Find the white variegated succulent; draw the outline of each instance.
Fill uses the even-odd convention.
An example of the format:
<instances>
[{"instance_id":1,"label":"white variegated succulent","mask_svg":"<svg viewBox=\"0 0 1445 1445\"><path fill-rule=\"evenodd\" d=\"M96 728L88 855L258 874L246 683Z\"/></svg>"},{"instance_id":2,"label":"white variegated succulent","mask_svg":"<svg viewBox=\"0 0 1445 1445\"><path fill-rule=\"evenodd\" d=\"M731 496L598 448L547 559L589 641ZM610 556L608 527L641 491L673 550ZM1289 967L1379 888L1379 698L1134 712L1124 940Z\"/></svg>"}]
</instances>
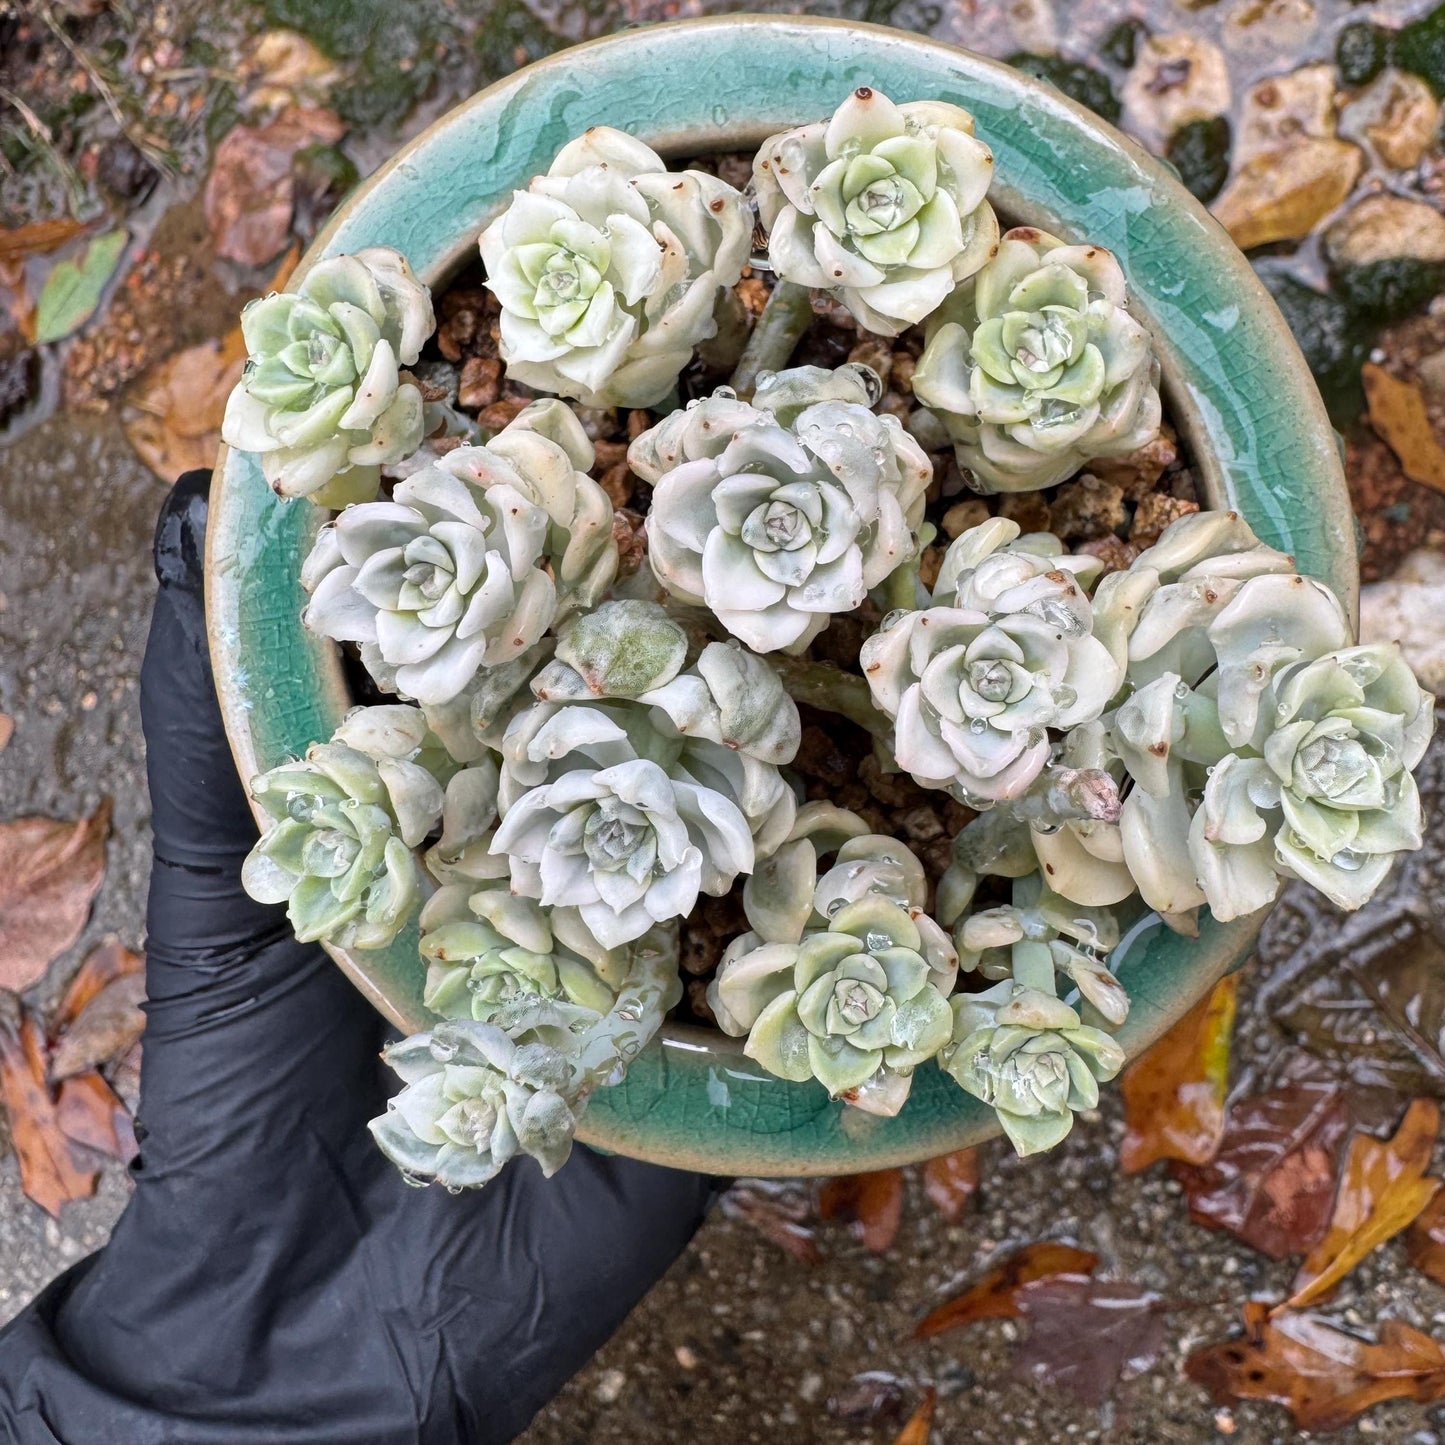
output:
<instances>
[{"instance_id":1,"label":"white variegated succulent","mask_svg":"<svg viewBox=\"0 0 1445 1445\"><path fill-rule=\"evenodd\" d=\"M293 928L301 941L326 940L344 948L376 949L391 943L421 901L425 887L421 867L412 851L438 823L444 803L443 788L425 764L445 755L431 745L425 720L416 708L389 706L354 710L329 742L312 745L304 759L273 768L251 780L251 795L272 821L245 861L241 877L246 891L261 903L286 903Z\"/></svg>"},{"instance_id":2,"label":"white variegated succulent","mask_svg":"<svg viewBox=\"0 0 1445 1445\"><path fill-rule=\"evenodd\" d=\"M390 500L352 505L321 532L301 574L311 598L303 617L308 627L326 637L363 644L363 659L395 689L428 705L446 704L463 692L479 670L503 666L531 652L557 619L594 602L616 573L617 549L611 535L612 506L598 484L584 473L594 457L592 446L573 414L559 401L533 403L485 447L460 447L398 483Z\"/></svg>"},{"instance_id":3,"label":"white variegated succulent","mask_svg":"<svg viewBox=\"0 0 1445 1445\"><path fill-rule=\"evenodd\" d=\"M376 496L380 464L398 461L419 444L423 429L423 399L419 389L398 370L415 362L435 323L429 294L400 253L382 246L321 260L307 272L295 292L275 293L247 305L240 321L249 361L228 401L222 427L222 439L232 447L258 454L266 481L282 496L309 496L322 505L335 506Z\"/></svg>"},{"instance_id":4,"label":"white variegated succulent","mask_svg":"<svg viewBox=\"0 0 1445 1445\"><path fill-rule=\"evenodd\" d=\"M877 707L895 722L895 758L923 786L946 788L979 805L1020 800L1035 788L1051 756L1050 729L1067 730L1099 716L1118 687L1123 671L1106 646L1093 636L1093 612L1086 587L1098 574L1097 558L1066 556L1054 537L1021 537L1017 522L993 517L957 537L944 556L932 595L936 605L921 611L896 611L863 646L860 661Z\"/></svg>"},{"instance_id":5,"label":"white variegated succulent","mask_svg":"<svg viewBox=\"0 0 1445 1445\"><path fill-rule=\"evenodd\" d=\"M983 993L956 995L952 1002L954 1021L950 1042L940 1053L940 1065L962 1088L992 1107L1017 1153L1024 1156L1053 1148L1071 1132L1075 1111L1097 1107L1100 1083L1113 1079L1125 1063L1124 1049L1106 1032L1083 1024L1080 1014L1051 992L1004 980Z\"/></svg>"},{"instance_id":6,"label":"white variegated succulent","mask_svg":"<svg viewBox=\"0 0 1445 1445\"><path fill-rule=\"evenodd\" d=\"M721 292L737 283L749 254L753 225L747 203L733 187L702 171L669 172L661 158L640 141L609 127L595 126L561 150L544 176L535 177L479 238L488 284L501 303L501 351L510 377L536 389L578 399L588 406L650 407L668 395L697 345L716 334L715 308Z\"/></svg>"},{"instance_id":7,"label":"white variegated succulent","mask_svg":"<svg viewBox=\"0 0 1445 1445\"><path fill-rule=\"evenodd\" d=\"M574 910L602 948L615 948L666 920L687 916L701 891L719 896L786 837L797 811L794 796L777 769L795 753L800 731L795 707L767 666L727 644L713 643L693 667L629 701L539 702L515 716L502 739L501 820L491 847L509 858L513 890L556 910Z\"/></svg>"},{"instance_id":8,"label":"white variegated succulent","mask_svg":"<svg viewBox=\"0 0 1445 1445\"><path fill-rule=\"evenodd\" d=\"M859 401L832 400L798 408L796 391L816 379L780 373L769 379L779 404L795 416L786 426L769 407L769 385L761 386L750 407L725 390L637 438L628 453L632 468L655 485L647 525L650 562L658 579L679 601L706 605L730 632L756 651L800 650L823 630L833 613L850 611L914 553L932 464L895 417L873 415L864 400L870 390L858 367L841 389L856 390ZM832 378L820 370L815 378L825 386Z\"/></svg>"},{"instance_id":9,"label":"white variegated succulent","mask_svg":"<svg viewBox=\"0 0 1445 1445\"><path fill-rule=\"evenodd\" d=\"M765 141L753 165L759 215L768 235L769 259L777 275L791 282L835 292L865 329L893 336L933 313L958 283L977 272L998 245L998 224L986 197L993 174L993 154L974 134L973 116L957 106L933 100L896 105L875 89L861 87L848 97L829 120L796 128Z\"/></svg>"},{"instance_id":10,"label":"white variegated succulent","mask_svg":"<svg viewBox=\"0 0 1445 1445\"><path fill-rule=\"evenodd\" d=\"M1128 311L1124 272L1112 254L1100 246L1067 244L1033 227L1006 232L995 255L934 319L912 382L916 397L940 419L954 439L959 463L986 492L1034 490L1060 482L1093 458L1124 454L1148 443L1158 432L1161 419L1157 367L1145 329Z\"/></svg>"}]
</instances>

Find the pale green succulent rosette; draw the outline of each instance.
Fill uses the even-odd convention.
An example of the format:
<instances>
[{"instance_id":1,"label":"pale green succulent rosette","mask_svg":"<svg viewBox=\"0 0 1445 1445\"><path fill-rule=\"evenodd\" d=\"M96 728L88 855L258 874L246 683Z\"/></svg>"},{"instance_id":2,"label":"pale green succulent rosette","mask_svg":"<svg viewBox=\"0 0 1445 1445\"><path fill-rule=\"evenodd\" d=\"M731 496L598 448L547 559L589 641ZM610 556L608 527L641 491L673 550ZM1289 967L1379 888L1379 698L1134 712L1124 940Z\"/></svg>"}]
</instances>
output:
<instances>
[{"instance_id":1,"label":"pale green succulent rosette","mask_svg":"<svg viewBox=\"0 0 1445 1445\"><path fill-rule=\"evenodd\" d=\"M676 950L639 947L609 1009L601 1011L559 999L520 995L498 1011L495 1022L449 1021L390 1046L383 1055L405 1085L369 1127L381 1150L415 1183L437 1182L452 1191L485 1185L517 1154L531 1155L550 1178L570 1155L576 1123L593 1088L615 1081L651 1038L682 992L676 971Z\"/></svg>"},{"instance_id":2,"label":"pale green succulent rosette","mask_svg":"<svg viewBox=\"0 0 1445 1445\"><path fill-rule=\"evenodd\" d=\"M751 247L752 221L746 202L734 188L703 171L669 172L660 157L641 142L617 130L597 125L561 150L545 176L537 177L479 237L488 285L501 303L501 348L509 377L540 390L578 399L588 406L650 407L665 398L700 343L716 335L715 308L721 293L739 280Z\"/></svg>"},{"instance_id":3,"label":"pale green succulent rosette","mask_svg":"<svg viewBox=\"0 0 1445 1445\"><path fill-rule=\"evenodd\" d=\"M1232 754L1213 769L1189 830L1189 853L1215 915L1248 912L1273 900L1282 874L1307 881L1341 909L1359 909L1384 880L1399 852L1418 849L1423 843L1423 813L1412 770L1421 760L1434 728L1434 700L1419 685L1394 644L1350 647L1285 669L1273 682L1274 730L1265 738L1262 757Z\"/></svg>"},{"instance_id":4,"label":"pale green succulent rosette","mask_svg":"<svg viewBox=\"0 0 1445 1445\"><path fill-rule=\"evenodd\" d=\"M851 1094L886 1072L905 1078L916 1066L937 1053L949 1036L951 1017L946 998L933 983L920 932L906 910L882 897L866 897L835 912L826 929L808 933L797 945L773 945L790 953L791 964L776 971L783 988L752 1020L744 1052L772 1074L796 1082L816 1078L835 1098Z\"/></svg>"},{"instance_id":5,"label":"pale green succulent rosette","mask_svg":"<svg viewBox=\"0 0 1445 1445\"><path fill-rule=\"evenodd\" d=\"M998 223L985 197L993 175L993 153L975 137L973 117L959 107L934 100L897 105L877 91L860 86L827 121L804 126L765 140L754 163L754 186L772 266L779 276L800 285L833 291L865 329L892 337L934 312L958 283L977 272L998 242Z\"/></svg>"},{"instance_id":6,"label":"pale green succulent rosette","mask_svg":"<svg viewBox=\"0 0 1445 1445\"><path fill-rule=\"evenodd\" d=\"M426 884L414 851L440 819L444 798L442 786L417 759L426 729L415 708L357 709L337 736L373 746L368 753L342 739L314 745L303 760L277 767L251 780L252 796L274 821L245 860L242 877L247 892L261 903L284 903L299 941L325 940L346 948L375 949L391 943L421 900ZM413 731L389 716L384 727L373 726L370 712L413 715L420 723Z\"/></svg>"},{"instance_id":7,"label":"pale green succulent rosette","mask_svg":"<svg viewBox=\"0 0 1445 1445\"><path fill-rule=\"evenodd\" d=\"M1004 1131L1020 1157L1052 1149L1071 1132L1075 1111L1097 1107L1100 1083L1114 1079L1126 1061L1123 1049L1107 1032L1084 1025L1077 1011L1048 992L1005 981L983 994L956 996L952 1002L953 1018L952 1041L940 1054L940 1065L961 1087L994 1109Z\"/></svg>"},{"instance_id":8,"label":"pale green succulent rosette","mask_svg":"<svg viewBox=\"0 0 1445 1445\"><path fill-rule=\"evenodd\" d=\"M463 692L481 670L504 667L534 654L539 642L558 619L593 602L616 574L617 550L611 535L612 505L586 472L594 451L576 418L561 402L535 402L485 447L460 447L397 484L391 500L352 505L320 533L301 575L311 596L303 621L322 636L361 644L363 660L379 681L426 705L445 705Z\"/></svg>"},{"instance_id":9,"label":"pale green succulent rosette","mask_svg":"<svg viewBox=\"0 0 1445 1445\"><path fill-rule=\"evenodd\" d=\"M1113 254L1098 246L1072 245L1026 226L1006 232L995 255L930 325L929 340L912 379L915 395L938 416L954 440L959 463L986 493L1035 490L1057 484L1092 459L1134 451L1157 435L1160 426L1159 369L1143 326L1129 314L1124 274Z\"/></svg>"},{"instance_id":10,"label":"pale green succulent rosette","mask_svg":"<svg viewBox=\"0 0 1445 1445\"><path fill-rule=\"evenodd\" d=\"M228 401L221 433L227 445L258 454L266 481L282 496L309 496L322 505L335 506L376 496L380 464L398 461L417 447L423 431L423 399L418 388L400 375L399 367L414 364L435 323L429 292L416 278L404 257L390 248L376 247L321 261L309 271L295 292L273 294L247 305L240 320L248 354L246 369Z\"/></svg>"},{"instance_id":11,"label":"pale green succulent rosette","mask_svg":"<svg viewBox=\"0 0 1445 1445\"><path fill-rule=\"evenodd\" d=\"M894 416L875 416L863 400L823 400L804 405L809 393L871 394L862 367L836 376L812 367L766 376L751 407L726 390L675 415L632 443L628 460L655 487L647 524L649 559L657 579L678 601L706 606L730 632L756 651L800 651L827 626L831 614L853 610L915 551L932 464Z\"/></svg>"}]
</instances>

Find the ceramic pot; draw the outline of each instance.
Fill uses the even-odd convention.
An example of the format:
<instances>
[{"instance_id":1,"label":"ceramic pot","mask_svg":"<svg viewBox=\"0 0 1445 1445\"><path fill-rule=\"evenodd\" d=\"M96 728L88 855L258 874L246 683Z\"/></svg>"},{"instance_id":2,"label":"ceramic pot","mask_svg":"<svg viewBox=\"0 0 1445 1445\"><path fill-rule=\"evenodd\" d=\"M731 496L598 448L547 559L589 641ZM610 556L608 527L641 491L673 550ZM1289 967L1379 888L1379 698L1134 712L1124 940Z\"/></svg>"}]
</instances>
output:
<instances>
[{"instance_id":1,"label":"ceramic pot","mask_svg":"<svg viewBox=\"0 0 1445 1445\"><path fill-rule=\"evenodd\" d=\"M304 258L292 284L321 257L377 244L399 248L434 289L473 254L480 229L572 138L594 123L618 127L673 158L756 146L772 133L828 115L855 86L870 84L897 100L942 99L967 107L998 162L991 200L1007 220L1110 247L1126 270L1135 311L1152 330L1171 414L1189 442L1209 505L1239 509L1265 542L1295 554L1302 571L1325 579L1353 608L1358 590L1354 530L1337 444L1311 376L1279 312L1227 235L1157 160L1045 84L954 47L884 28L808 18L729 17L647 27L571 49L522 70L452 110L371 176L343 205ZM624 1084L595 1094L577 1136L592 1146L719 1174L810 1175L877 1169L938 1155L996 1134L995 1115L929 1063L918 1070L910 1099L896 1119L881 1119L830 1101L820 1085L781 1082L742 1056L742 1042L709 1030L671 1024L631 1067ZM301 628L300 566L325 515L308 502L278 500L264 483L255 457L222 448L213 486L206 576L211 644L220 701L239 770L246 779L328 736L350 705L336 647ZM1205 916L1198 939L1184 939L1149 917L1132 930L1111 961L1133 1002L1119 1041L1133 1057L1155 1040L1249 952L1262 917L1221 925ZM384 951L332 954L377 1007L406 1032L428 1026L415 926Z\"/></svg>"}]
</instances>

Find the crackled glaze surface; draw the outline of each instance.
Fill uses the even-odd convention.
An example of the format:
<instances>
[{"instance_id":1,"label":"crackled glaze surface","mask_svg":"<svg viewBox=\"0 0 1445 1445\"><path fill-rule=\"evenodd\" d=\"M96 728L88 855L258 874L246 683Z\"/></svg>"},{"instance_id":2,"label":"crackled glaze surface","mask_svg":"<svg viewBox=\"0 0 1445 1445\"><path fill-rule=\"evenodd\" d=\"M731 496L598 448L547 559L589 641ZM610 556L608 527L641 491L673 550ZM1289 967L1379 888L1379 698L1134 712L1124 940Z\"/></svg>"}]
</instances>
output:
<instances>
[{"instance_id":1,"label":"crackled glaze surface","mask_svg":"<svg viewBox=\"0 0 1445 1445\"><path fill-rule=\"evenodd\" d=\"M829 114L849 90L866 82L897 99L938 98L968 107L998 160L993 200L1010 220L1101 243L1117 252L1161 356L1171 404L1193 447L1211 503L1239 508L1265 541L1295 553L1302 570L1324 578L1353 605L1358 587L1353 528L1337 446L1312 380L1276 308L1225 234L1155 160L1052 90L1003 66L935 42L876 27L806 19L735 17L648 27L565 52L520 72L456 109L408 146L349 199L302 263L376 243L398 247L433 286L469 253L484 222L574 135L598 122L633 132L666 155L751 147L780 129ZM742 1056L739 1042L700 1029L672 1028L633 1064L625 1084L596 1094L578 1136L599 1148L719 1173L824 1174L883 1167L952 1150L997 1132L991 1112L926 1064L900 1117L883 1121L830 1102L819 1085L792 1085L764 1075ZM309 503L278 501L264 484L254 457L222 450L214 487L207 574L212 649L223 712L241 773L248 777L328 735L349 705L335 649L302 629L299 568L322 517ZM1132 1056L1146 1047L1247 953L1260 922L1205 923L1199 941L1184 940L1150 919L1129 935L1113 962L1134 1003L1120 1039ZM408 1030L427 1025L414 927L386 951L337 958L383 1013ZM703 55L707 85L696 83Z\"/></svg>"}]
</instances>

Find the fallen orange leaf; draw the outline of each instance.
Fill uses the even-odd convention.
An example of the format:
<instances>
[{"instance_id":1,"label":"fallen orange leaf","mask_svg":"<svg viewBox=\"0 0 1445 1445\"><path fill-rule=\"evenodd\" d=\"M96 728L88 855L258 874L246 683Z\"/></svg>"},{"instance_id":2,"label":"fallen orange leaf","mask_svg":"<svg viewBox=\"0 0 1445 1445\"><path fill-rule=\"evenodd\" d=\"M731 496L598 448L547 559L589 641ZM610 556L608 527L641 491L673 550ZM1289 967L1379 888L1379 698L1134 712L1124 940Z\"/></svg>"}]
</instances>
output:
<instances>
[{"instance_id":1,"label":"fallen orange leaf","mask_svg":"<svg viewBox=\"0 0 1445 1445\"><path fill-rule=\"evenodd\" d=\"M13 718L7 714L0 713L0 751L4 750L14 735L15 725Z\"/></svg>"},{"instance_id":2,"label":"fallen orange leaf","mask_svg":"<svg viewBox=\"0 0 1445 1445\"><path fill-rule=\"evenodd\" d=\"M1029 1244L991 1268L964 1292L932 1310L915 1328L914 1338L929 1338L963 1325L987 1319L1017 1317L1023 1313L1017 1298L1020 1289L1033 1281L1056 1276L1090 1276L1099 1263L1096 1255L1059 1241L1046 1240Z\"/></svg>"},{"instance_id":3,"label":"fallen orange leaf","mask_svg":"<svg viewBox=\"0 0 1445 1445\"><path fill-rule=\"evenodd\" d=\"M1379 365L1366 363L1361 372L1368 405L1370 424L1396 455L1407 477L1439 491L1445 491L1445 450L1435 432L1418 386L1398 379Z\"/></svg>"},{"instance_id":4,"label":"fallen orange leaf","mask_svg":"<svg viewBox=\"0 0 1445 1445\"><path fill-rule=\"evenodd\" d=\"M1439 1282L1445 1283L1445 1191L1439 1191L1409 1228L1405 1242L1408 1256L1416 1267Z\"/></svg>"},{"instance_id":5,"label":"fallen orange leaf","mask_svg":"<svg viewBox=\"0 0 1445 1445\"><path fill-rule=\"evenodd\" d=\"M47 1085L43 1041L33 1016L22 1012L12 995L8 1007L0 1011L0 1096L5 1103L12 1144L19 1163L23 1192L54 1217L65 1202L93 1195L99 1170L80 1161L58 1121L57 1104Z\"/></svg>"},{"instance_id":6,"label":"fallen orange leaf","mask_svg":"<svg viewBox=\"0 0 1445 1445\"><path fill-rule=\"evenodd\" d=\"M1267 1322L1254 1336L1203 1347L1188 1358L1184 1367L1189 1378L1210 1391L1221 1404L1236 1399L1262 1399L1287 1407L1301 1431L1327 1431L1341 1428L1370 1406L1388 1399L1407 1398L1427 1404L1445 1397L1445 1351L1437 1341L1397 1319L1386 1319L1380 1322L1378 1344L1344 1333L1314 1316L1287 1314Z\"/></svg>"},{"instance_id":7,"label":"fallen orange leaf","mask_svg":"<svg viewBox=\"0 0 1445 1445\"><path fill-rule=\"evenodd\" d=\"M923 1167L924 1190L927 1197L947 1223L954 1224L959 1221L968 1202L979 1184L979 1166L976 1148L967 1148L927 1160Z\"/></svg>"},{"instance_id":8,"label":"fallen orange leaf","mask_svg":"<svg viewBox=\"0 0 1445 1445\"><path fill-rule=\"evenodd\" d=\"M85 923L105 871L105 841L109 831L110 803L106 799L92 816L71 823L33 816L0 825L0 987L21 991L40 979L50 961L74 943Z\"/></svg>"},{"instance_id":9,"label":"fallen orange leaf","mask_svg":"<svg viewBox=\"0 0 1445 1445\"><path fill-rule=\"evenodd\" d=\"M69 1141L128 1163L138 1151L130 1114L124 1104L98 1072L91 1071L66 1079L59 1089L56 1099L56 1124Z\"/></svg>"},{"instance_id":10,"label":"fallen orange leaf","mask_svg":"<svg viewBox=\"0 0 1445 1445\"><path fill-rule=\"evenodd\" d=\"M830 1178L823 1183L819 1196L819 1213L823 1219L852 1222L865 1247L874 1253L884 1253L893 1242L900 1224L904 1197L904 1182L901 1169L889 1170Z\"/></svg>"},{"instance_id":11,"label":"fallen orange leaf","mask_svg":"<svg viewBox=\"0 0 1445 1445\"><path fill-rule=\"evenodd\" d=\"M1323 1239L1310 1251L1297 1275L1291 1298L1272 1312L1301 1308L1328 1296L1338 1284L1369 1253L1415 1220L1440 1189L1440 1180L1424 1177L1440 1128L1439 1106L1429 1099L1414 1100L1394 1136L1384 1142L1362 1132L1353 1137L1342 1175L1329 1229Z\"/></svg>"},{"instance_id":12,"label":"fallen orange leaf","mask_svg":"<svg viewBox=\"0 0 1445 1445\"><path fill-rule=\"evenodd\" d=\"M91 1001L115 980L141 972L144 967L144 957L125 947L115 935L108 935L92 948L71 980L51 1020L50 1031L52 1039L64 1032L84 1010Z\"/></svg>"},{"instance_id":13,"label":"fallen orange leaf","mask_svg":"<svg viewBox=\"0 0 1445 1445\"><path fill-rule=\"evenodd\" d=\"M931 1437L933 1419L936 1407L937 1395L936 1389L929 1387L923 1400L913 1415L895 1438L894 1445L927 1445Z\"/></svg>"},{"instance_id":14,"label":"fallen orange leaf","mask_svg":"<svg viewBox=\"0 0 1445 1445\"><path fill-rule=\"evenodd\" d=\"M145 1001L145 980L140 974L132 974L114 980L88 1003L55 1044L50 1057L50 1080L57 1082L118 1061L140 1040L145 1024L142 1006Z\"/></svg>"},{"instance_id":15,"label":"fallen orange leaf","mask_svg":"<svg viewBox=\"0 0 1445 1445\"><path fill-rule=\"evenodd\" d=\"M0 261L22 260L32 256L45 254L56 249L86 229L86 224L66 216L52 219L35 221L14 229L0 228Z\"/></svg>"},{"instance_id":16,"label":"fallen orange leaf","mask_svg":"<svg viewBox=\"0 0 1445 1445\"><path fill-rule=\"evenodd\" d=\"M1121 1164L1125 1173L1134 1173L1163 1158L1201 1165L1213 1158L1223 1136L1229 1053L1236 1007L1237 974L1223 977L1211 993L1131 1066L1120 1081L1128 1128L1121 1146Z\"/></svg>"}]
</instances>

